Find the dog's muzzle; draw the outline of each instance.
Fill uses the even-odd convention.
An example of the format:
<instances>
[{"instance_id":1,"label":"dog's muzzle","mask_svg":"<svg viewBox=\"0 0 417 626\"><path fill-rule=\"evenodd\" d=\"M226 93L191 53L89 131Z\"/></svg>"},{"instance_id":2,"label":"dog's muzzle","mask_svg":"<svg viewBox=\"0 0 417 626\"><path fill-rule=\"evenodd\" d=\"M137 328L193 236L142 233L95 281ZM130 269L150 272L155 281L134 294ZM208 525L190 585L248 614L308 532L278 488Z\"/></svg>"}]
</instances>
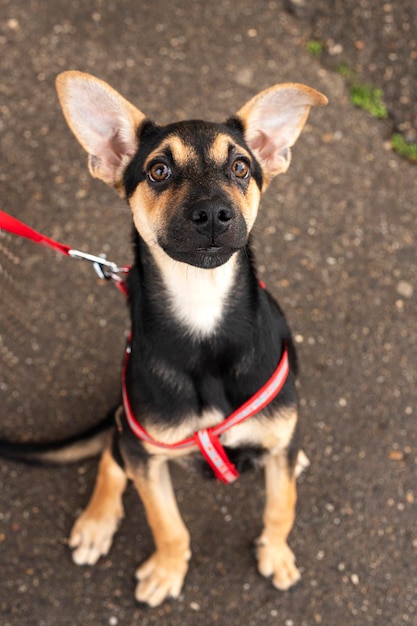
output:
<instances>
[{"instance_id":1,"label":"dog's muzzle","mask_svg":"<svg viewBox=\"0 0 417 626\"><path fill-rule=\"evenodd\" d=\"M218 241L229 229L235 216L235 210L232 208L215 200L203 200L193 204L188 211L190 220L194 225L198 234L210 241L211 245L216 246Z\"/></svg>"},{"instance_id":2,"label":"dog's muzzle","mask_svg":"<svg viewBox=\"0 0 417 626\"><path fill-rule=\"evenodd\" d=\"M174 216L171 220L166 234L159 242L167 254L176 260L184 262L194 266L209 269L217 267L228 261L232 254L246 245L248 233L245 221L241 213L232 205L218 199L214 198L195 201L184 208L180 215Z\"/></svg>"}]
</instances>

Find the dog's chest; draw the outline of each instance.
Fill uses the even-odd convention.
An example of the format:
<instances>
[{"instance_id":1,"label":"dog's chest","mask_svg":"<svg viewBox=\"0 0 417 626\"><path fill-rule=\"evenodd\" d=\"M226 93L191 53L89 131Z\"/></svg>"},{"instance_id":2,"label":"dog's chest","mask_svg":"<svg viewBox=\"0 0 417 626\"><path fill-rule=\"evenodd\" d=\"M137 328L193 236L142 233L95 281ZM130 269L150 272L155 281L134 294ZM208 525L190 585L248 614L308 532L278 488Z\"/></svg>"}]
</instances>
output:
<instances>
[{"instance_id":1,"label":"dog's chest","mask_svg":"<svg viewBox=\"0 0 417 626\"><path fill-rule=\"evenodd\" d=\"M176 320L188 333L201 337L208 337L214 332L223 318L226 305L231 292L234 277L235 261L233 258L223 266L210 270L197 268L173 261L167 262L160 267L165 287L167 291L170 311Z\"/></svg>"}]
</instances>

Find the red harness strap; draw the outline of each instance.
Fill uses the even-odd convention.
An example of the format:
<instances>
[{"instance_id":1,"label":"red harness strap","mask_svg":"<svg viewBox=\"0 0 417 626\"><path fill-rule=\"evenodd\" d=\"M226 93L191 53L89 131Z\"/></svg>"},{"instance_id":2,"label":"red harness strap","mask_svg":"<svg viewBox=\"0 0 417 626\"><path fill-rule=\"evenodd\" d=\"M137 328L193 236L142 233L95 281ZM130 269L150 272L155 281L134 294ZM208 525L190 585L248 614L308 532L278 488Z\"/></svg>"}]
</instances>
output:
<instances>
[{"instance_id":1,"label":"red harness strap","mask_svg":"<svg viewBox=\"0 0 417 626\"><path fill-rule=\"evenodd\" d=\"M206 460L212 468L217 478L228 484L234 482L239 476L237 469L229 459L220 441L219 436L230 428L239 424L259 412L273 400L281 390L288 376L289 370L288 352L286 346L276 369L264 386L228 417L215 427L200 430L189 437L173 444L165 443L154 439L137 420L133 413L127 392L126 381L126 375L128 362L131 351L131 344L129 339L123 367L122 382L123 403L126 417L130 428L135 435L142 440L155 446L171 450L178 450L198 447Z\"/></svg>"}]
</instances>

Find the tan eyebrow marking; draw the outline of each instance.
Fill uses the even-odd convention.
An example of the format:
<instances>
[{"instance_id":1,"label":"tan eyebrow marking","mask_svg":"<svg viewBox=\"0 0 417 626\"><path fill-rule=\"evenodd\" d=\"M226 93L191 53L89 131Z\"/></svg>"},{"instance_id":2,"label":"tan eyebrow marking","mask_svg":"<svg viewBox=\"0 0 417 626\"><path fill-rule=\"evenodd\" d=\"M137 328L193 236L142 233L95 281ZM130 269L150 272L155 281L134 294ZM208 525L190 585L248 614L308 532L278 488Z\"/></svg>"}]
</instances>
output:
<instances>
[{"instance_id":1,"label":"tan eyebrow marking","mask_svg":"<svg viewBox=\"0 0 417 626\"><path fill-rule=\"evenodd\" d=\"M224 134L219 134L214 140L209 149L208 154L209 158L210 158L218 164L222 164L226 162L228 158L230 145L231 145L233 140L228 135ZM237 150L241 155L245 156L250 159L249 153L241 146L237 146Z\"/></svg>"},{"instance_id":2,"label":"tan eyebrow marking","mask_svg":"<svg viewBox=\"0 0 417 626\"><path fill-rule=\"evenodd\" d=\"M182 141L182 139L175 135L171 135L164 140L154 151L149 154L145 162L145 167L147 167L150 162L158 158L158 156L163 156L167 148L171 151L175 165L184 166L191 161L197 159L197 154L193 147Z\"/></svg>"}]
</instances>

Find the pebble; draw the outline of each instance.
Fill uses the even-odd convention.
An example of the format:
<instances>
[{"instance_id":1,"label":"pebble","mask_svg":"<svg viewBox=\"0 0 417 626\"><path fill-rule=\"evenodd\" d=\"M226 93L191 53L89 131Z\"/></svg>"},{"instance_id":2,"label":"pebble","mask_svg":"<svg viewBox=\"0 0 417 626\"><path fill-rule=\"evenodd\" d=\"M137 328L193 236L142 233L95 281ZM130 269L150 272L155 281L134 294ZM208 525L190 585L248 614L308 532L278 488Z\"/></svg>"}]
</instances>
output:
<instances>
[{"instance_id":1,"label":"pebble","mask_svg":"<svg viewBox=\"0 0 417 626\"><path fill-rule=\"evenodd\" d=\"M236 82L240 85L244 86L248 86L251 85L252 81L253 81L254 73L252 69L250 68L244 68L236 73Z\"/></svg>"},{"instance_id":2,"label":"pebble","mask_svg":"<svg viewBox=\"0 0 417 626\"><path fill-rule=\"evenodd\" d=\"M8 20L7 24L8 28L15 31L19 29L20 27L19 21L16 19L12 18Z\"/></svg>"},{"instance_id":3,"label":"pebble","mask_svg":"<svg viewBox=\"0 0 417 626\"><path fill-rule=\"evenodd\" d=\"M391 460L398 461L402 461L404 458L404 456L402 452L398 450L391 450L389 454L389 459Z\"/></svg>"},{"instance_id":4,"label":"pebble","mask_svg":"<svg viewBox=\"0 0 417 626\"><path fill-rule=\"evenodd\" d=\"M407 281L401 280L397 285L397 286L396 290L399 295L405 298L410 298L413 296L414 290L413 285Z\"/></svg>"}]
</instances>

